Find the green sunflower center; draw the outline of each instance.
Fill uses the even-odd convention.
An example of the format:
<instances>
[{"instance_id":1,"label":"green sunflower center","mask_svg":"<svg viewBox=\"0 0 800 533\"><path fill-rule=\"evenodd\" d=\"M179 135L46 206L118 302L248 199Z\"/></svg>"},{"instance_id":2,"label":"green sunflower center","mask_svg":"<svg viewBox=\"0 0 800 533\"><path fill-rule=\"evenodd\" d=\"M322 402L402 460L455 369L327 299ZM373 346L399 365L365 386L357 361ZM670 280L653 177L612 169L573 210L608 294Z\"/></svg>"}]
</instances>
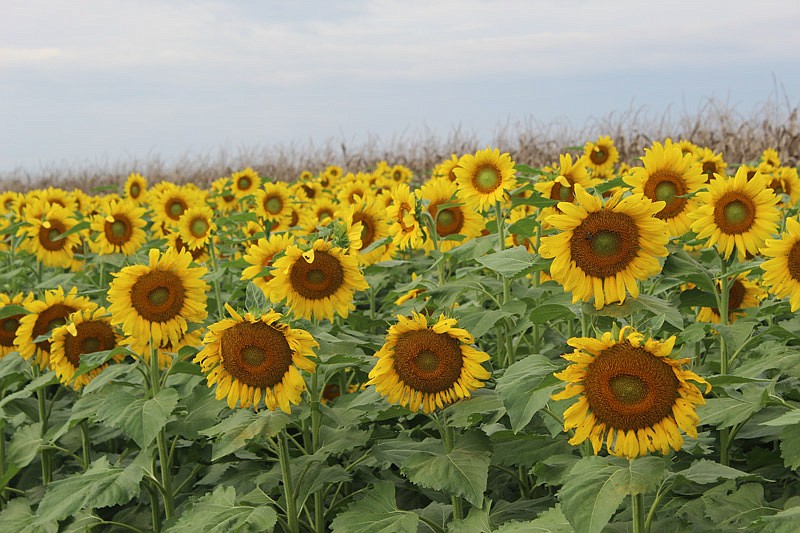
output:
<instances>
[{"instance_id":1,"label":"green sunflower center","mask_svg":"<svg viewBox=\"0 0 800 533\"><path fill-rule=\"evenodd\" d=\"M244 361L248 364L252 366L259 366L265 361L266 357L266 353L260 347L256 346L248 346L241 350L241 356Z\"/></svg>"},{"instance_id":2,"label":"green sunflower center","mask_svg":"<svg viewBox=\"0 0 800 533\"><path fill-rule=\"evenodd\" d=\"M573 191L571 187L560 186L557 194L560 201L571 202L574 198Z\"/></svg>"},{"instance_id":3,"label":"green sunflower center","mask_svg":"<svg viewBox=\"0 0 800 533\"><path fill-rule=\"evenodd\" d=\"M199 238L205 236L209 229L209 225L207 221L203 218L197 218L192 221L190 226L190 230L193 236Z\"/></svg>"},{"instance_id":4,"label":"green sunflower center","mask_svg":"<svg viewBox=\"0 0 800 533\"><path fill-rule=\"evenodd\" d=\"M177 217L181 215L185 209L184 205L178 201L173 201L169 203L168 209L169 213L175 217Z\"/></svg>"},{"instance_id":5,"label":"green sunflower center","mask_svg":"<svg viewBox=\"0 0 800 533\"><path fill-rule=\"evenodd\" d=\"M268 212L274 215L280 212L283 206L283 203L280 198L276 197L270 197L265 203L265 207Z\"/></svg>"},{"instance_id":6,"label":"green sunflower center","mask_svg":"<svg viewBox=\"0 0 800 533\"><path fill-rule=\"evenodd\" d=\"M740 224L746 220L749 215L749 211L746 205L742 201L736 200L729 203L724 207L724 216L727 222L736 225Z\"/></svg>"},{"instance_id":7,"label":"green sunflower center","mask_svg":"<svg viewBox=\"0 0 800 533\"><path fill-rule=\"evenodd\" d=\"M111 232L114 237L122 237L126 234L127 230L127 225L121 220L116 219L111 225Z\"/></svg>"},{"instance_id":8,"label":"green sunflower center","mask_svg":"<svg viewBox=\"0 0 800 533\"><path fill-rule=\"evenodd\" d=\"M133 184L130 189L131 196L134 198L138 198L139 195L141 191L140 186L137 184Z\"/></svg>"},{"instance_id":9,"label":"green sunflower center","mask_svg":"<svg viewBox=\"0 0 800 533\"><path fill-rule=\"evenodd\" d=\"M15 332L19 325L19 321L13 317L0 322L1 326L0 327L5 332Z\"/></svg>"},{"instance_id":10,"label":"green sunflower center","mask_svg":"<svg viewBox=\"0 0 800 533\"><path fill-rule=\"evenodd\" d=\"M669 181L665 181L658 184L655 188L655 197L656 201L663 201L669 204L673 202L675 198L678 194L678 189L675 184Z\"/></svg>"},{"instance_id":11,"label":"green sunflower center","mask_svg":"<svg viewBox=\"0 0 800 533\"><path fill-rule=\"evenodd\" d=\"M609 385L611 391L620 402L627 405L636 404L643 401L647 396L647 385L643 380L636 376L622 374L614 377L610 380Z\"/></svg>"},{"instance_id":12,"label":"green sunflower center","mask_svg":"<svg viewBox=\"0 0 800 533\"><path fill-rule=\"evenodd\" d=\"M88 337L81 340L81 349L82 353L92 353L98 351L100 347L100 342L98 338L94 337Z\"/></svg>"},{"instance_id":13,"label":"green sunflower center","mask_svg":"<svg viewBox=\"0 0 800 533\"><path fill-rule=\"evenodd\" d=\"M242 190L246 190L250 187L251 183L251 182L250 178L246 177L240 177L237 182L237 184L238 188Z\"/></svg>"},{"instance_id":14,"label":"green sunflower center","mask_svg":"<svg viewBox=\"0 0 800 533\"><path fill-rule=\"evenodd\" d=\"M439 366L439 360L437 355L432 351L427 349L418 353L414 358L414 364L420 369L426 372L433 372Z\"/></svg>"},{"instance_id":15,"label":"green sunflower center","mask_svg":"<svg viewBox=\"0 0 800 533\"><path fill-rule=\"evenodd\" d=\"M488 193L498 188L502 182L502 178L499 172L494 167L482 167L476 174L474 181L476 188L483 193Z\"/></svg>"},{"instance_id":16,"label":"green sunflower center","mask_svg":"<svg viewBox=\"0 0 800 533\"><path fill-rule=\"evenodd\" d=\"M618 252L620 244L620 238L617 233L609 231L602 231L594 236L591 241L591 247L592 251L601 256L610 256L615 254Z\"/></svg>"},{"instance_id":17,"label":"green sunflower center","mask_svg":"<svg viewBox=\"0 0 800 533\"><path fill-rule=\"evenodd\" d=\"M444 210L439 214L438 219L439 224L443 226L448 226L454 223L455 219L455 215L449 210Z\"/></svg>"},{"instance_id":18,"label":"green sunflower center","mask_svg":"<svg viewBox=\"0 0 800 533\"><path fill-rule=\"evenodd\" d=\"M323 271L319 269L314 269L307 272L306 277L309 282L317 284L322 283L325 279L325 275Z\"/></svg>"},{"instance_id":19,"label":"green sunflower center","mask_svg":"<svg viewBox=\"0 0 800 533\"><path fill-rule=\"evenodd\" d=\"M170 293L168 288L164 287L158 287L148 292L148 301L153 305L159 306L165 304L169 298Z\"/></svg>"}]
</instances>

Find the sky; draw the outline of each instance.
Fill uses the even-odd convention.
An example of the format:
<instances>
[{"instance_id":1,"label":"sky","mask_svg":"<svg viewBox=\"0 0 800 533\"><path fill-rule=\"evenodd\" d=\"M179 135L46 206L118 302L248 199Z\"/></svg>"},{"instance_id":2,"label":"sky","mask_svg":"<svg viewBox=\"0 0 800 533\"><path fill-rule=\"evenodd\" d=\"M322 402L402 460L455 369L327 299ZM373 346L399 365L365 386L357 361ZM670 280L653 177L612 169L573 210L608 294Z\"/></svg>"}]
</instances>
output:
<instances>
[{"instance_id":1,"label":"sky","mask_svg":"<svg viewBox=\"0 0 800 533\"><path fill-rule=\"evenodd\" d=\"M648 112L691 112L712 97L746 113L776 95L793 106L800 106L800 1L622 1L345 0L341 1L169 0L3 0L0 27L0 174L63 165L69 168L158 157L167 161L190 154L338 139L354 146L371 138L408 137L422 131L446 134L457 127L487 139L502 125L528 119L541 123L564 122L580 128L590 120L635 107Z\"/></svg>"}]
</instances>

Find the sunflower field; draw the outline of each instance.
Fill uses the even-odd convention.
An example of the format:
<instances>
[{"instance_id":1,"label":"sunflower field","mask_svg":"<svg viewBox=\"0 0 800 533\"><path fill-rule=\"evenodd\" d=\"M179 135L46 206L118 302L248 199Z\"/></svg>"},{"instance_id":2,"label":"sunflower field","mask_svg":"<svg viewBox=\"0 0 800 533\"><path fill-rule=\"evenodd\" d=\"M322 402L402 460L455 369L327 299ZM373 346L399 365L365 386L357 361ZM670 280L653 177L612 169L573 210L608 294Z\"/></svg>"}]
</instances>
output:
<instances>
[{"instance_id":1,"label":"sunflower field","mask_svg":"<svg viewBox=\"0 0 800 533\"><path fill-rule=\"evenodd\" d=\"M370 172L349 172L337 166L302 173L293 183L268 180L249 168L219 179L209 187L155 183L134 172L123 186L90 191L51 189L0 192L0 525L3 531L84 531L145 532L251 531L369 533L796 531L800 508L800 277L800 178L772 148L736 164L687 140L654 142L632 166L621 161L612 139L606 136L568 149L552 165L533 169L494 147L449 158L424 176L384 161Z\"/></svg>"}]
</instances>

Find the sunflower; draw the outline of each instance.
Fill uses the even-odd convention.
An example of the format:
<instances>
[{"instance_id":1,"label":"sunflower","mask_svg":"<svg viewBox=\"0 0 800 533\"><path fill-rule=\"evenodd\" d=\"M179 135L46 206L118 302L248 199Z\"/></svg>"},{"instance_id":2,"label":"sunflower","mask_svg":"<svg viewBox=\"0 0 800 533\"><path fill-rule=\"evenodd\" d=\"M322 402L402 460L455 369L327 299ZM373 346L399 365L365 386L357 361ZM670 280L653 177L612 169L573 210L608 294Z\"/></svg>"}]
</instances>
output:
<instances>
[{"instance_id":1,"label":"sunflower","mask_svg":"<svg viewBox=\"0 0 800 533\"><path fill-rule=\"evenodd\" d=\"M619 159L619 153L610 136L599 136L595 142L587 142L584 146L584 155L587 159L587 165L594 177L607 176L612 172L614 165Z\"/></svg>"},{"instance_id":2,"label":"sunflower","mask_svg":"<svg viewBox=\"0 0 800 533\"><path fill-rule=\"evenodd\" d=\"M277 183L268 183L262 188L255 192L256 198L256 214L262 219L280 223L290 215L289 209L291 192L287 184L282 181Z\"/></svg>"},{"instance_id":3,"label":"sunflower","mask_svg":"<svg viewBox=\"0 0 800 533\"><path fill-rule=\"evenodd\" d=\"M617 193L603 204L599 199L587 193L580 185L575 184L577 205L566 202L557 204L563 215L551 215L547 221L561 233L543 238L538 251L544 258L554 258L549 274L571 294L573 302L595 300L594 305L598 310L608 303L625 301L627 291L635 298L639 295L637 280L643 280L662 271L658 258L669 255L665 246L669 239L666 223L652 216L663 208L665 202L652 202L642 194L634 194L623 199L621 193Z\"/></svg>"},{"instance_id":4,"label":"sunflower","mask_svg":"<svg viewBox=\"0 0 800 533\"><path fill-rule=\"evenodd\" d=\"M217 399L227 398L227 404L232 409L239 403L242 408L252 407L257 410L262 398L268 409L273 410L279 408L287 414L291 412L291 404L298 405L307 386L299 370L314 372L316 365L310 358L315 356L313 349L319 346L310 333L304 330L292 328L280 321L283 315L271 310L258 318L249 313L241 316L226 303L226 308L232 318L223 320L211 325L203 341L204 346L193 361L200 364L202 372L206 374L209 387L217 384L215 395Z\"/></svg>"},{"instance_id":5,"label":"sunflower","mask_svg":"<svg viewBox=\"0 0 800 533\"><path fill-rule=\"evenodd\" d=\"M489 355L470 346L475 340L466 330L455 327L458 321L441 315L434 325L429 326L425 315L413 313L411 317L397 316L398 323L389 328L384 346L374 355L379 359L370 373L368 385L375 385L377 393L387 397L390 403L409 407L414 412L422 408L427 414L463 398L469 398L472 391L484 386L483 380L489 379L490 374L481 364L489 359Z\"/></svg>"},{"instance_id":6,"label":"sunflower","mask_svg":"<svg viewBox=\"0 0 800 533\"><path fill-rule=\"evenodd\" d=\"M337 196L339 203L344 205L353 204L360 198L372 197L373 193L372 189L369 183L369 176L358 172L357 176L350 173L345 176L342 184L339 184Z\"/></svg>"},{"instance_id":7,"label":"sunflower","mask_svg":"<svg viewBox=\"0 0 800 533\"><path fill-rule=\"evenodd\" d=\"M666 203L665 207L654 216L666 222L671 236L678 237L687 232L690 226L689 214L696 208L696 200L687 197L704 187L705 179L700 166L696 164L690 155L684 155L679 146L667 139L663 146L656 141L651 148L645 149L645 156L641 157L644 166L633 168L630 174L624 178L624 182L632 187L634 193L640 193L653 201L662 201Z\"/></svg>"},{"instance_id":8,"label":"sunflower","mask_svg":"<svg viewBox=\"0 0 800 533\"><path fill-rule=\"evenodd\" d=\"M71 211L75 211L76 206L72 197L68 191L59 188L49 187L46 189L40 190L39 198L42 202L46 202L52 204L65 208Z\"/></svg>"},{"instance_id":9,"label":"sunflower","mask_svg":"<svg viewBox=\"0 0 800 533\"><path fill-rule=\"evenodd\" d=\"M431 174L431 179L442 178L448 178L452 183L456 181L457 177L453 170L459 166L459 157L455 154L451 154L450 158L436 165Z\"/></svg>"},{"instance_id":10,"label":"sunflower","mask_svg":"<svg viewBox=\"0 0 800 533\"><path fill-rule=\"evenodd\" d=\"M132 172L130 173L124 186L125 194L131 201L139 203L145 198L147 191L147 180L139 173Z\"/></svg>"},{"instance_id":11,"label":"sunflower","mask_svg":"<svg viewBox=\"0 0 800 533\"><path fill-rule=\"evenodd\" d=\"M111 350L120 345L122 337L115 332L104 307L76 311L69 315L66 325L58 327L53 330L49 365L63 385L71 387L76 390L80 390L90 382L107 367L108 362L94 369L75 378L73 378L80 365L81 356L99 351ZM124 356L116 354L113 358L115 363L123 362Z\"/></svg>"},{"instance_id":12,"label":"sunflower","mask_svg":"<svg viewBox=\"0 0 800 533\"><path fill-rule=\"evenodd\" d=\"M398 184L391 191L392 204L387 207L386 212L390 224L389 232L393 237L393 242L402 250L409 248L420 248L424 235L421 227L416 217L417 213L417 201L407 184Z\"/></svg>"},{"instance_id":13,"label":"sunflower","mask_svg":"<svg viewBox=\"0 0 800 533\"><path fill-rule=\"evenodd\" d=\"M386 245L379 246L367 252L361 251L390 235L387 225L382 215L382 211L372 198L359 198L355 203L337 212L336 216L341 219L351 220L353 225L360 223L361 227L358 239L361 243L354 251L361 265L370 265L380 261L386 250Z\"/></svg>"},{"instance_id":14,"label":"sunflower","mask_svg":"<svg viewBox=\"0 0 800 533\"><path fill-rule=\"evenodd\" d=\"M211 191L211 197L217 211L224 213L230 212L239 206L238 199L233 193L230 178L223 177L212 182Z\"/></svg>"},{"instance_id":15,"label":"sunflower","mask_svg":"<svg viewBox=\"0 0 800 533\"><path fill-rule=\"evenodd\" d=\"M779 298L790 297L791 312L796 312L800 307L800 222L794 218L786 218L786 231L777 239L767 239L761 250L762 255L770 258L761 264L760 269L764 270L763 280L770 293Z\"/></svg>"},{"instance_id":16,"label":"sunflower","mask_svg":"<svg viewBox=\"0 0 800 533\"><path fill-rule=\"evenodd\" d=\"M701 149L695 144L690 141L685 139L681 139L677 144L681 151L685 155L690 155L694 159L696 159Z\"/></svg>"},{"instance_id":17,"label":"sunflower","mask_svg":"<svg viewBox=\"0 0 800 533\"><path fill-rule=\"evenodd\" d=\"M561 357L573 363L554 376L567 383L565 390L550 397L557 401L580 395L577 401L564 411L564 430L576 429L569 444L577 445L590 438L595 455L599 453L604 441L610 454L631 459L657 451L665 455L672 449L679 451L683 444L682 430L693 438L697 438L698 417L693 407L706 403L701 393L692 381L705 386L707 394L711 387L704 379L683 367L690 359L674 359L670 357L676 340L674 336L664 341L649 339L627 326L620 331L618 339L608 332L599 339L582 337L569 339L568 344L576 350Z\"/></svg>"},{"instance_id":18,"label":"sunflower","mask_svg":"<svg viewBox=\"0 0 800 533\"><path fill-rule=\"evenodd\" d=\"M329 189L337 185L339 181L343 174L343 171L341 167L334 165L329 165L325 170L320 177L320 183L324 189Z\"/></svg>"},{"instance_id":19,"label":"sunflower","mask_svg":"<svg viewBox=\"0 0 800 533\"><path fill-rule=\"evenodd\" d=\"M350 310L354 309L353 298L355 291L368 289L368 285L358 266L357 257L345 254L342 249L318 239L313 244L311 249L305 252L296 245L289 246L284 256L274 261L273 279L267 282L265 291L273 303L284 300L295 315L308 319L332 319L336 313L346 319Z\"/></svg>"},{"instance_id":20,"label":"sunflower","mask_svg":"<svg viewBox=\"0 0 800 533\"><path fill-rule=\"evenodd\" d=\"M484 225L484 218L473 209L466 207L455 199L457 184L452 182L445 178L430 180L419 189L418 194L420 198L429 202L426 209L429 214L434 221L435 229L439 239L439 250L445 252L459 245L460 241L446 238L452 235L463 235L468 239L480 236ZM434 239L427 239L424 243L424 248L429 251L434 248ZM439 206L446 203L449 207L440 210Z\"/></svg>"},{"instance_id":21,"label":"sunflower","mask_svg":"<svg viewBox=\"0 0 800 533\"><path fill-rule=\"evenodd\" d=\"M309 224L306 228L307 232L312 232L319 226L324 226L328 224L333 220L334 214L339 206L326 196L322 196L313 203L309 208L312 216L309 219Z\"/></svg>"},{"instance_id":22,"label":"sunflower","mask_svg":"<svg viewBox=\"0 0 800 533\"><path fill-rule=\"evenodd\" d=\"M322 186L318 180L309 179L305 180L302 179L291 186L291 191L298 197L302 191L303 199L311 200L313 201L317 196L322 194Z\"/></svg>"},{"instance_id":23,"label":"sunflower","mask_svg":"<svg viewBox=\"0 0 800 533\"><path fill-rule=\"evenodd\" d=\"M207 246L211 240L213 235L217 228L215 223L213 210L207 206L198 206L187 209L181 217L178 224L178 232L183 243L191 250L201 249Z\"/></svg>"},{"instance_id":24,"label":"sunflower","mask_svg":"<svg viewBox=\"0 0 800 533\"><path fill-rule=\"evenodd\" d=\"M41 201L36 201L26 206L24 220L25 224L17 230L17 236L27 237L21 244L21 248L35 255L38 261L45 266L66 268L71 265L73 254L73 248L79 245L81 241L79 233L65 234L77 224L72 211L59 205Z\"/></svg>"},{"instance_id":25,"label":"sunflower","mask_svg":"<svg viewBox=\"0 0 800 533\"><path fill-rule=\"evenodd\" d=\"M302 170L298 177L298 181L302 181L311 180L313 179L314 175L310 170Z\"/></svg>"},{"instance_id":26,"label":"sunflower","mask_svg":"<svg viewBox=\"0 0 800 533\"><path fill-rule=\"evenodd\" d=\"M4 357L16 349L14 343L21 320L26 314L19 314L11 315L0 318L0 358ZM12 297L4 293L0 293L0 311L8 305L25 306L33 301L34 297L33 293L18 293Z\"/></svg>"},{"instance_id":27,"label":"sunflower","mask_svg":"<svg viewBox=\"0 0 800 533\"><path fill-rule=\"evenodd\" d=\"M551 200L574 203L575 199L574 185L579 184L585 188L592 187L600 183L600 180L592 178L587 170L587 158L582 156L573 162L571 154L560 154L559 159L559 166L550 170L552 174L556 176L555 179L542 181L534 184L534 189ZM550 206L542 209L539 213L539 220L544 221L549 215L561 213L557 206Z\"/></svg>"},{"instance_id":28,"label":"sunflower","mask_svg":"<svg viewBox=\"0 0 800 533\"><path fill-rule=\"evenodd\" d=\"M167 340L175 344L188 327L188 322L201 322L207 318L206 293L209 287L201 278L208 270L203 267L189 267L193 257L188 253L170 249L163 254L156 248L149 251L149 265L137 265L127 266L117 273L109 288L107 298L111 304L109 310L112 315L112 324L121 325L124 334L140 339L151 338L157 345Z\"/></svg>"},{"instance_id":29,"label":"sunflower","mask_svg":"<svg viewBox=\"0 0 800 533\"><path fill-rule=\"evenodd\" d=\"M771 148L766 148L762 153L760 157L760 163L761 163L769 167L775 168L781 166L781 161L778 153L775 149Z\"/></svg>"},{"instance_id":30,"label":"sunflower","mask_svg":"<svg viewBox=\"0 0 800 533\"><path fill-rule=\"evenodd\" d=\"M781 196L781 204L784 203L782 195L788 196L788 202L784 202L790 207L796 205L800 199L800 179L798 176L798 169L793 167L778 167L773 172L770 180L766 186L773 190L775 194Z\"/></svg>"},{"instance_id":31,"label":"sunflower","mask_svg":"<svg viewBox=\"0 0 800 533\"><path fill-rule=\"evenodd\" d=\"M740 261L745 259L747 252L754 256L765 240L777 232L777 224L781 215L775 205L780 199L767 187L763 178L759 172L748 182L746 170L740 167L734 178L720 176L708 185L708 190L700 192L697 196L701 205L692 215L694 220L691 229L696 232L698 239L706 239L706 247L717 246L721 254L727 259L735 248Z\"/></svg>"},{"instance_id":32,"label":"sunflower","mask_svg":"<svg viewBox=\"0 0 800 533\"><path fill-rule=\"evenodd\" d=\"M261 186L261 179L256 171L249 167L231 175L231 190L236 197L239 198L252 194Z\"/></svg>"},{"instance_id":33,"label":"sunflower","mask_svg":"<svg viewBox=\"0 0 800 533\"><path fill-rule=\"evenodd\" d=\"M463 155L459 160L458 167L452 170L455 174L458 186L457 195L468 207L483 211L493 208L497 202L501 202L505 198L505 194L516 187L515 169L513 161L508 153L500 154L499 149L486 148L475 153Z\"/></svg>"},{"instance_id":34,"label":"sunflower","mask_svg":"<svg viewBox=\"0 0 800 533\"><path fill-rule=\"evenodd\" d=\"M191 249L183 240L179 231L170 231L163 237L167 240L168 249L172 249L178 252L186 252L190 254L193 261L199 265L201 265L209 261L210 257L208 246L204 245L198 248Z\"/></svg>"},{"instance_id":35,"label":"sunflower","mask_svg":"<svg viewBox=\"0 0 800 533\"><path fill-rule=\"evenodd\" d=\"M702 169L702 173L706 175L705 182L708 183L714 179L716 174L724 175L727 164L723 159L721 153L715 154L710 148L700 148L696 155L696 158Z\"/></svg>"},{"instance_id":36,"label":"sunflower","mask_svg":"<svg viewBox=\"0 0 800 533\"><path fill-rule=\"evenodd\" d=\"M244 269L241 278L243 280L252 280L255 285L261 289L267 294L266 284L274 277L270 272L266 274L262 273L266 268L271 266L273 259L277 254L286 250L294 244L294 237L287 234L274 234L266 238L259 239L256 244L250 246L243 258L250 266Z\"/></svg>"},{"instance_id":37,"label":"sunflower","mask_svg":"<svg viewBox=\"0 0 800 533\"><path fill-rule=\"evenodd\" d=\"M101 255L120 253L127 256L134 254L143 246L146 240L146 233L144 229L146 223L144 219L145 209L130 201L119 200L104 203L99 214L94 216L90 228L96 233L96 240L90 242L94 251Z\"/></svg>"},{"instance_id":38,"label":"sunflower","mask_svg":"<svg viewBox=\"0 0 800 533\"><path fill-rule=\"evenodd\" d=\"M19 193L12 191L4 191L0 193L0 214L12 212L15 201L18 199Z\"/></svg>"},{"instance_id":39,"label":"sunflower","mask_svg":"<svg viewBox=\"0 0 800 533\"><path fill-rule=\"evenodd\" d=\"M72 313L81 310L86 310L96 307L96 304L91 303L88 299L77 295L77 287L73 287L66 295L62 287L56 289L45 291L43 300L26 300L24 306L28 314L20 318L16 336L14 342L21 356L25 359L29 359L35 355L35 362L43 369L48 366L51 347L51 340L34 341L40 336L50 333L54 328L64 325L68 316Z\"/></svg>"},{"instance_id":40,"label":"sunflower","mask_svg":"<svg viewBox=\"0 0 800 533\"><path fill-rule=\"evenodd\" d=\"M190 206L201 204L198 197L197 193L186 187L181 187L171 184L167 184L157 192L151 194L151 199L153 212L156 224L160 224L167 227L173 228L177 227L181 217Z\"/></svg>"},{"instance_id":41,"label":"sunflower","mask_svg":"<svg viewBox=\"0 0 800 533\"><path fill-rule=\"evenodd\" d=\"M747 279L748 271L737 276L729 286L728 305L728 318L730 323L734 322L739 318L745 316L745 309L758 307L759 303L765 296L764 292L758 284ZM718 308L714 307L702 307L698 313L697 320L701 322L709 322L719 324L721 321L721 316ZM721 286L721 282L719 280L716 285Z\"/></svg>"}]
</instances>

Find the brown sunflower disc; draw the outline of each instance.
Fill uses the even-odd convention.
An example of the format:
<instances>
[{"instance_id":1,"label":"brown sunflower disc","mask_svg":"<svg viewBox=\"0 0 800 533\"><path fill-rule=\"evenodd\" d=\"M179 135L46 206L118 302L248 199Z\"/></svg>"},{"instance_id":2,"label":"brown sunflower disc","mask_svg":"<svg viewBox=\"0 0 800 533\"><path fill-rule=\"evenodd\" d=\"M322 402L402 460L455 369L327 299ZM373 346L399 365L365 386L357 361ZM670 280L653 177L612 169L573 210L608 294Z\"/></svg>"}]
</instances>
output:
<instances>
[{"instance_id":1,"label":"brown sunflower disc","mask_svg":"<svg viewBox=\"0 0 800 533\"><path fill-rule=\"evenodd\" d=\"M596 165L601 165L605 163L609 159L610 155L607 151L600 149L593 149L589 157L591 161Z\"/></svg>"},{"instance_id":2,"label":"brown sunflower disc","mask_svg":"<svg viewBox=\"0 0 800 533\"><path fill-rule=\"evenodd\" d=\"M463 226L464 220L464 215L460 206L451 207L445 209L437 216L439 204L430 204L429 211L431 215L436 221L436 229L439 236L444 237L452 234L456 234L460 232Z\"/></svg>"},{"instance_id":3,"label":"brown sunflower disc","mask_svg":"<svg viewBox=\"0 0 800 533\"><path fill-rule=\"evenodd\" d=\"M13 315L0 319L0 346L13 347L17 329L20 323L19 320L25 315Z\"/></svg>"},{"instance_id":4,"label":"brown sunflower disc","mask_svg":"<svg viewBox=\"0 0 800 533\"><path fill-rule=\"evenodd\" d=\"M800 282L800 241L796 241L792 246L789 252L787 257L788 263L788 270L791 278L795 280Z\"/></svg>"},{"instance_id":5,"label":"brown sunflower disc","mask_svg":"<svg viewBox=\"0 0 800 533\"><path fill-rule=\"evenodd\" d=\"M362 243L362 250L368 247L375 240L375 222L371 216L362 212L356 212L353 216L353 224L360 222L362 223L361 239Z\"/></svg>"},{"instance_id":6,"label":"brown sunflower disc","mask_svg":"<svg viewBox=\"0 0 800 533\"><path fill-rule=\"evenodd\" d=\"M666 170L662 170L656 172L650 176L644 186L644 194L653 201L666 201L665 207L656 214L655 217L663 220L673 218L682 213L686 207L687 199L679 197L686 194L687 190L684 181L679 174Z\"/></svg>"},{"instance_id":7,"label":"brown sunflower disc","mask_svg":"<svg viewBox=\"0 0 800 533\"><path fill-rule=\"evenodd\" d=\"M413 390L429 393L436 393L449 389L457 382L461 375L463 364L463 357L458 340L444 333L438 334L430 329L410 331L402 334L397 338L394 348L394 369L401 380Z\"/></svg>"},{"instance_id":8,"label":"brown sunflower disc","mask_svg":"<svg viewBox=\"0 0 800 533\"><path fill-rule=\"evenodd\" d=\"M710 180L714 179L714 175L717 171L717 165L712 161L707 161L702 164L702 173L707 175L706 183L710 182Z\"/></svg>"},{"instance_id":9,"label":"brown sunflower disc","mask_svg":"<svg viewBox=\"0 0 800 533\"><path fill-rule=\"evenodd\" d=\"M679 381L670 365L642 348L637 348L628 343L624 342L603 350L588 367L584 380L585 394L590 408L600 423L605 423L610 429L636 430L649 427L671 415L673 406L679 395Z\"/></svg>"},{"instance_id":10,"label":"brown sunflower disc","mask_svg":"<svg viewBox=\"0 0 800 533\"><path fill-rule=\"evenodd\" d=\"M245 191L249 189L252 184L252 180L247 176L242 176L238 178L236 185L240 191Z\"/></svg>"},{"instance_id":11,"label":"brown sunflower disc","mask_svg":"<svg viewBox=\"0 0 800 533\"><path fill-rule=\"evenodd\" d=\"M717 226L726 234L740 234L749 230L752 226L755 219L756 212L756 208L751 198L741 192L733 191L725 193L716 203L714 209L714 220Z\"/></svg>"},{"instance_id":12,"label":"brown sunflower disc","mask_svg":"<svg viewBox=\"0 0 800 533\"><path fill-rule=\"evenodd\" d=\"M116 338L113 329L107 322L99 320L92 320L76 324L76 335L67 334L64 339L64 348L66 357L73 366L77 368L80 364L80 355L85 354L113 349L116 345Z\"/></svg>"},{"instance_id":13,"label":"brown sunflower disc","mask_svg":"<svg viewBox=\"0 0 800 533\"><path fill-rule=\"evenodd\" d=\"M112 215L115 221L111 222L106 221L104 225L104 234L109 243L116 246L121 246L127 243L131 238L133 231L133 226L129 218L123 214Z\"/></svg>"},{"instance_id":14,"label":"brown sunflower disc","mask_svg":"<svg viewBox=\"0 0 800 533\"><path fill-rule=\"evenodd\" d=\"M639 232L635 220L626 214L603 210L589 214L578 227L574 229L570 242L571 257L578 267L588 275L598 278L603 278L613 276L624 270L627 266L636 256L639 249Z\"/></svg>"},{"instance_id":15,"label":"brown sunflower disc","mask_svg":"<svg viewBox=\"0 0 800 533\"><path fill-rule=\"evenodd\" d=\"M69 315L77 310L71 306L59 303L56 303L43 311L39 314L34 324L32 331L34 339L51 331L55 328L66 324L66 319ZM49 340L45 340L37 343L36 346L49 354L51 344Z\"/></svg>"},{"instance_id":16,"label":"brown sunflower disc","mask_svg":"<svg viewBox=\"0 0 800 533\"><path fill-rule=\"evenodd\" d=\"M266 196L263 203L263 207L265 211L273 215L280 213L283 208L283 202L282 198L278 195L272 195L270 196Z\"/></svg>"},{"instance_id":17,"label":"brown sunflower disc","mask_svg":"<svg viewBox=\"0 0 800 533\"><path fill-rule=\"evenodd\" d=\"M489 165L480 167L475 173L472 178L472 184L476 190L483 194L487 194L492 192L502 185L503 180L500 170L493 166Z\"/></svg>"},{"instance_id":18,"label":"brown sunflower disc","mask_svg":"<svg viewBox=\"0 0 800 533\"><path fill-rule=\"evenodd\" d=\"M57 251L63 249L67 243L67 240L63 238L56 240L58 236L66 231L64 224L57 220L50 220L50 228L40 227L38 236L40 245L46 250L51 251Z\"/></svg>"},{"instance_id":19,"label":"brown sunflower disc","mask_svg":"<svg viewBox=\"0 0 800 533\"><path fill-rule=\"evenodd\" d=\"M186 203L182 198L178 197L172 197L166 202L165 207L165 212L167 216L173 220L178 221L188 207Z\"/></svg>"},{"instance_id":20,"label":"brown sunflower disc","mask_svg":"<svg viewBox=\"0 0 800 533\"><path fill-rule=\"evenodd\" d=\"M316 195L316 190L312 187L306 184L302 184L301 187L305 193L308 198L313 200Z\"/></svg>"},{"instance_id":21,"label":"brown sunflower disc","mask_svg":"<svg viewBox=\"0 0 800 533\"><path fill-rule=\"evenodd\" d=\"M173 272L160 270L154 270L141 276L133 285L130 291L131 302L133 307L141 317L150 322L166 322L178 316L182 309L186 290L180 277Z\"/></svg>"},{"instance_id":22,"label":"brown sunflower disc","mask_svg":"<svg viewBox=\"0 0 800 533\"><path fill-rule=\"evenodd\" d=\"M293 290L305 298L315 300L325 298L334 294L344 284L344 270L338 259L325 251L315 251L313 263L309 263L302 258L298 259L291 268L290 275L290 280Z\"/></svg>"},{"instance_id":23,"label":"brown sunflower disc","mask_svg":"<svg viewBox=\"0 0 800 533\"><path fill-rule=\"evenodd\" d=\"M554 183L550 193L550 199L558 201L561 201L573 203L575 198L574 191L574 183L571 178L567 177L567 181L570 183L570 187L566 187L557 182Z\"/></svg>"},{"instance_id":24,"label":"brown sunflower disc","mask_svg":"<svg viewBox=\"0 0 800 533\"><path fill-rule=\"evenodd\" d=\"M244 322L235 325L225 331L220 342L222 365L232 376L240 382L254 387L267 388L280 383L287 372L292 361L293 353L283 333L270 325L260 322L252 323Z\"/></svg>"}]
</instances>

